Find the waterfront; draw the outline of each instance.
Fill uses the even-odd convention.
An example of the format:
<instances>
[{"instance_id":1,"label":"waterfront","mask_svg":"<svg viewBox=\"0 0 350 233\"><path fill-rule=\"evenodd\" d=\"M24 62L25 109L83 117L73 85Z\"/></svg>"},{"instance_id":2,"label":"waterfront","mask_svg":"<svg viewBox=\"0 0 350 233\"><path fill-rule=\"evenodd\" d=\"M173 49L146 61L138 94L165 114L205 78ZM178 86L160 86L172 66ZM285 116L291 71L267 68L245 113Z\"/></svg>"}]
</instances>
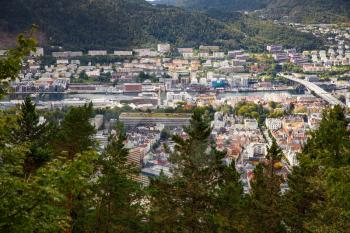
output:
<instances>
[{"instance_id":1,"label":"waterfront","mask_svg":"<svg viewBox=\"0 0 350 233\"><path fill-rule=\"evenodd\" d=\"M19 100L23 100L27 96L31 96L33 100L46 102L47 101L58 101L70 99L74 99L97 100L103 100L120 101L131 100L139 95L137 93L119 94L77 94L59 93L51 94L39 94L35 95L25 94L11 94L3 99L3 101ZM241 97L248 96L246 97L258 96L262 96L261 97L272 94L275 94L287 96L301 95L305 93L298 92L294 90L284 90L282 91L270 91L248 92L230 92L218 93L217 96L218 98L237 97ZM194 96L204 93L194 92L188 92L189 95ZM161 100L164 100L167 92L162 92L160 96L161 96ZM206 92L209 93L216 93L214 92Z\"/></svg>"}]
</instances>

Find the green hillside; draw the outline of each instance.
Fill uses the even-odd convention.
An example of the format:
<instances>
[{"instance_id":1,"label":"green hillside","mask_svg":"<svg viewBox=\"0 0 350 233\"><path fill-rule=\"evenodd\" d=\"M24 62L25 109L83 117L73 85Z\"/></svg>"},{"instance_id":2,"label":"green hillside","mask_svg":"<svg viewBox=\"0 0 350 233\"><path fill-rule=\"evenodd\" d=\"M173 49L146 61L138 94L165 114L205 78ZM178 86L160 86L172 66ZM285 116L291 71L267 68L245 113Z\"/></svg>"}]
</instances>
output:
<instances>
[{"instance_id":1,"label":"green hillside","mask_svg":"<svg viewBox=\"0 0 350 233\"><path fill-rule=\"evenodd\" d=\"M251 10L260 9L266 6L269 1L270 0L176 0L175 5L185 7L190 9L201 10L215 9L226 10L234 11L247 10ZM164 0L162 1L166 2L168 1Z\"/></svg>"},{"instance_id":2,"label":"green hillside","mask_svg":"<svg viewBox=\"0 0 350 233\"><path fill-rule=\"evenodd\" d=\"M22 31L28 30L32 24L37 24L45 45L58 45L74 49L113 49L130 47L145 46L159 42L167 42L179 46L197 46L201 44L210 44L219 45L229 48L237 48L241 47L250 48L253 43L256 49L256 37L252 38L231 22L225 22L218 17L213 17L207 14L196 12L189 12L179 8L163 6L154 6L143 0L17 0L3 2L0 11L0 30L2 35L15 35ZM289 38L297 37L304 42L296 45L299 49L311 49L316 47L321 43L314 38L316 42L311 41L309 35L281 29L280 34L288 33L287 40L279 42L287 47L295 46L295 42ZM259 43L270 39L260 34ZM6 47L5 41L0 37L0 47ZM238 16L234 23L240 22L242 17ZM241 22L247 27L251 26ZM264 48L260 45L259 49Z\"/></svg>"},{"instance_id":3,"label":"green hillside","mask_svg":"<svg viewBox=\"0 0 350 233\"><path fill-rule=\"evenodd\" d=\"M33 23L38 25L50 44L63 45L67 47L94 48L121 48L152 43L160 41L189 46L205 43L238 46L243 36L240 32L227 27L224 23L214 20L203 14L187 12L176 7L155 7L142 0L78 0L74 1L68 0L16 0L6 1L0 10L0 26L2 31L16 34L21 31L28 29Z\"/></svg>"},{"instance_id":4,"label":"green hillside","mask_svg":"<svg viewBox=\"0 0 350 233\"><path fill-rule=\"evenodd\" d=\"M317 38L310 34L306 34L301 32L298 32L288 27L277 25L269 21L259 21L254 18L250 17L245 17L241 20L233 23L240 31L244 32L249 40L246 44L247 47L253 50L259 50L259 48L264 47L268 44L279 44L284 45L287 47L298 48L299 50L302 48L308 49L313 48L322 48L323 41L319 38Z\"/></svg>"},{"instance_id":5,"label":"green hillside","mask_svg":"<svg viewBox=\"0 0 350 233\"><path fill-rule=\"evenodd\" d=\"M350 22L350 1L346 0L306 0L271 0L267 8L268 15L275 17L278 17L286 15L292 18L291 19L299 22L310 23L327 23L346 22Z\"/></svg>"},{"instance_id":6,"label":"green hillside","mask_svg":"<svg viewBox=\"0 0 350 233\"><path fill-rule=\"evenodd\" d=\"M284 16L288 16L293 20L306 23L322 23L345 22L350 22L350 1L346 0L267 0L170 0L159 0L159 2L166 4L171 4L193 10L198 10L205 11L212 9L227 11L257 10L259 9L264 11L268 17L275 18L279 18Z\"/></svg>"}]
</instances>

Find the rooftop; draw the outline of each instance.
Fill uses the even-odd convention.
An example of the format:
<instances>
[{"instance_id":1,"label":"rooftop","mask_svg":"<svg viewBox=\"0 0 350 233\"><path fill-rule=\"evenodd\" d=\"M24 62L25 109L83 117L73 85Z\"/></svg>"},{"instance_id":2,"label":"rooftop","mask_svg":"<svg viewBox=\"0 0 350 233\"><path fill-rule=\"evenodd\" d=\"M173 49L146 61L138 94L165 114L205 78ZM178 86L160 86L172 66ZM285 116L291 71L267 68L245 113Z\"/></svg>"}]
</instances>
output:
<instances>
[{"instance_id":1,"label":"rooftop","mask_svg":"<svg viewBox=\"0 0 350 233\"><path fill-rule=\"evenodd\" d=\"M184 113L151 113L133 112L125 112L127 113L123 113L119 116L122 118L124 117L141 118L190 118L192 114Z\"/></svg>"}]
</instances>

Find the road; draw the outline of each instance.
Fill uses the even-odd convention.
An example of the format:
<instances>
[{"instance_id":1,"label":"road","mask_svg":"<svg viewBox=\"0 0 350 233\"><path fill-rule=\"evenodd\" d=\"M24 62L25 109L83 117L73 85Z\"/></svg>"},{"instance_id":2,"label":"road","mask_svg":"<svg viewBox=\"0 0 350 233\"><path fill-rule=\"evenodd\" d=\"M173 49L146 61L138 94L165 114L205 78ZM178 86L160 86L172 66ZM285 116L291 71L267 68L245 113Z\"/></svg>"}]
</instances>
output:
<instances>
[{"instance_id":1,"label":"road","mask_svg":"<svg viewBox=\"0 0 350 233\"><path fill-rule=\"evenodd\" d=\"M279 74L279 76L300 84L304 86L311 91L312 91L321 98L328 102L331 106L339 105L343 107L345 107L345 104L336 98L331 94L326 91L320 87L313 83L302 79L296 78L290 75Z\"/></svg>"}]
</instances>

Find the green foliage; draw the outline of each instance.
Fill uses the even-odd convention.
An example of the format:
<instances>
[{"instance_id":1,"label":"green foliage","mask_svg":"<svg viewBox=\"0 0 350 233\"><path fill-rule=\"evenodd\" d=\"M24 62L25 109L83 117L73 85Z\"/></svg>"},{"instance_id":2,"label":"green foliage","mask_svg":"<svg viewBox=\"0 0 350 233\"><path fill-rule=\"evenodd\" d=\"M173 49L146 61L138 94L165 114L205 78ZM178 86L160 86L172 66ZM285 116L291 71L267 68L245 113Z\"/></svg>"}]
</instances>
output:
<instances>
[{"instance_id":1,"label":"green foliage","mask_svg":"<svg viewBox=\"0 0 350 233\"><path fill-rule=\"evenodd\" d=\"M55 200L55 202L49 204L58 211L60 211L61 217L63 223L61 227L63 229L67 232L85 232L84 230L87 224L88 217L91 210L91 206L93 206L93 184L90 179L95 175L95 168L94 164L98 156L96 152L91 151L87 151L80 154L76 154L74 160L68 160L64 158L55 159L42 169L40 170L39 177L40 180L46 188L49 188L56 192L60 195L60 199ZM57 220L53 224L59 223L61 221Z\"/></svg>"},{"instance_id":2,"label":"green foliage","mask_svg":"<svg viewBox=\"0 0 350 233\"><path fill-rule=\"evenodd\" d=\"M2 5L0 19L11 33L26 30L33 22L37 24L42 32L50 39L47 43L63 45L67 49L105 49L109 50L153 45L158 42L168 42L176 46L197 46L203 44L209 44L220 45L226 48L248 48L252 50L263 50L266 43L280 43L289 47L297 47L301 49L309 49L319 47L320 41L310 34L300 33L292 29L285 29L270 22L262 22L258 19L246 20L238 14L231 15L232 10L228 10L224 13L212 13L190 12L180 8L164 6L154 6L142 0L78 0L74 1L60 0L47 2L46 0L28 0L24 3L20 0L13 0ZM239 7L245 5L254 5L250 2L240 0L234 4ZM224 14L228 16L222 18Z\"/></svg>"},{"instance_id":3,"label":"green foliage","mask_svg":"<svg viewBox=\"0 0 350 233\"><path fill-rule=\"evenodd\" d=\"M248 215L250 220L249 225L246 230L249 232L260 232L258 233L267 232L265 233L274 232L287 232L284 223L283 225L284 215L284 208L280 191L280 186L283 180L281 176L277 174L275 167L274 168L275 163L280 162L283 154L274 139L271 146L268 150L267 157L267 163L265 167L261 164L257 166L254 172L254 178L252 182L252 189L248 204Z\"/></svg>"},{"instance_id":4,"label":"green foliage","mask_svg":"<svg viewBox=\"0 0 350 233\"><path fill-rule=\"evenodd\" d=\"M58 232L61 228L65 221L61 209L53 204L58 200L62 200L62 196L57 190L53 189L42 182L40 169L45 165L50 157L45 153L39 153L39 151L46 151L48 142L44 140L46 134L49 129L44 125L37 125L37 114L35 111L35 107L28 98L21 108L17 118L2 112L0 119L0 133L1 137L0 154L0 197L0 232Z\"/></svg>"},{"instance_id":5,"label":"green foliage","mask_svg":"<svg viewBox=\"0 0 350 233\"><path fill-rule=\"evenodd\" d=\"M287 64L283 64L282 69L283 72L289 72L302 73L303 71L302 67L298 66L295 65L290 63L285 63Z\"/></svg>"},{"instance_id":6,"label":"green foliage","mask_svg":"<svg viewBox=\"0 0 350 233\"><path fill-rule=\"evenodd\" d=\"M344 111L339 105L326 111L320 124L319 129L311 133L310 138L299 157L300 166L294 169L289 179L290 189L286 196L286 200L289 211L286 221L295 232L347 232L350 228L349 222L350 204L347 193L349 181L350 145L350 134L347 128L348 122L345 117Z\"/></svg>"},{"instance_id":7,"label":"green foliage","mask_svg":"<svg viewBox=\"0 0 350 233\"><path fill-rule=\"evenodd\" d=\"M171 134L169 130L167 129L163 129L161 132L160 136L160 140L164 141L170 138L171 136Z\"/></svg>"},{"instance_id":8,"label":"green foliage","mask_svg":"<svg viewBox=\"0 0 350 233\"><path fill-rule=\"evenodd\" d=\"M294 167L288 179L289 190L285 194L281 193L280 186L284 181L274 166L284 157L274 139L263 164L257 166L251 185L252 189L250 195L244 195L240 177L236 170L234 162L227 164L226 153L217 151L211 137L210 121L215 111L210 107L194 110L190 126L184 129L188 137L172 136L176 146L170 156L172 175L168 177L163 174L159 177L152 180L146 195L135 180L140 172L127 162L128 150L123 146L126 139L124 130L118 125L116 136L110 138L110 143L102 154L98 154L92 137L95 131L88 121L93 112L92 105L70 109L66 112L53 112L47 115L47 122L39 125L39 114L34 105L28 97L18 110L0 111L0 232L7 232L156 232L267 232L350 232L350 197L350 133L344 109L339 106L326 110L318 129L310 134L310 138L298 156L299 165ZM262 106L252 103L239 103L234 110L239 115L258 118L261 122L268 112ZM110 117L117 118L121 112L131 110L126 107L106 111ZM18 74L17 66L4 65L1 69L10 69L9 73ZM184 112L188 111L183 105L176 109L156 110L160 112L165 111ZM278 109L276 103L271 103L269 107ZM230 108L224 107L220 110L231 112ZM164 130L162 138L170 136ZM55 153L51 153L52 146ZM171 151L165 146L166 151Z\"/></svg>"},{"instance_id":9,"label":"green foliage","mask_svg":"<svg viewBox=\"0 0 350 233\"><path fill-rule=\"evenodd\" d=\"M285 111L281 109L276 109L274 110L268 114L268 117L271 118L279 118L285 116L287 114L286 111Z\"/></svg>"},{"instance_id":10,"label":"green foliage","mask_svg":"<svg viewBox=\"0 0 350 233\"><path fill-rule=\"evenodd\" d=\"M65 116L60 125L54 141L54 146L57 156L63 153L66 154L68 159L72 159L75 155L75 154L80 153L94 146L94 142L92 136L95 131L94 127L89 123L89 119L92 113L92 105L91 103L82 107L71 108Z\"/></svg>"},{"instance_id":11,"label":"green foliage","mask_svg":"<svg viewBox=\"0 0 350 233\"><path fill-rule=\"evenodd\" d=\"M0 209L0 232L58 232L63 226L65 222L63 210L59 207L52 204L59 201L63 201L63 196L58 192L47 185L42 183L40 178L36 176L29 179L24 179L20 176L14 175L18 170L22 163L19 158L20 157L24 160L24 155L20 148L17 148L5 151L1 149L2 155L3 157L14 156L18 159L15 164L13 160L2 164L0 170L0 190L1 194Z\"/></svg>"},{"instance_id":12,"label":"green foliage","mask_svg":"<svg viewBox=\"0 0 350 233\"><path fill-rule=\"evenodd\" d=\"M17 111L17 116L12 112L0 112L0 232L7 232L106 232L110 230L120 232L139 232L139 210L135 202L137 192L139 191L137 183L131 180L131 175L135 174L131 167L126 164L127 151L123 146L125 137L120 129L118 140L113 139L106 151L98 161L98 155L94 148L94 141L92 137L94 129L89 122L89 118L92 113L92 105L76 108L71 108L66 114L56 113L48 114L48 121L40 123L36 107L28 97ZM55 148L56 156L51 156L51 146ZM14 75L17 71L15 67L8 67ZM102 176L96 177L96 169L100 169ZM96 213L103 217L98 219ZM91 223L98 223L98 229L95 225ZM112 212L110 206L114 207ZM59 126L54 125L59 122ZM54 133L56 137L51 137Z\"/></svg>"},{"instance_id":13,"label":"green foliage","mask_svg":"<svg viewBox=\"0 0 350 233\"><path fill-rule=\"evenodd\" d=\"M276 1L270 1L267 11L267 15L270 17L277 18L287 15L294 21L311 24L314 23L332 23L349 22L350 18L350 5L349 1L345 0L334 0L330 1L326 0L310 0L306 1L298 0L292 0L288 1L284 0L278 0Z\"/></svg>"},{"instance_id":14,"label":"green foliage","mask_svg":"<svg viewBox=\"0 0 350 233\"><path fill-rule=\"evenodd\" d=\"M97 79L100 83L110 83L111 81L112 76L110 72L106 73L102 73Z\"/></svg>"},{"instance_id":15,"label":"green foliage","mask_svg":"<svg viewBox=\"0 0 350 233\"><path fill-rule=\"evenodd\" d=\"M267 109L265 109L262 105L253 103L254 102L241 102L235 105L235 113L240 116L252 118L258 120L259 124L262 124L263 123L265 119L267 114L269 113Z\"/></svg>"},{"instance_id":16,"label":"green foliage","mask_svg":"<svg viewBox=\"0 0 350 233\"><path fill-rule=\"evenodd\" d=\"M84 80L90 79L89 78L85 71L82 71L79 75L79 79Z\"/></svg>"},{"instance_id":17,"label":"green foliage","mask_svg":"<svg viewBox=\"0 0 350 233\"><path fill-rule=\"evenodd\" d=\"M274 102L275 101L270 101L269 103L269 107L273 109L276 109L278 107L278 103Z\"/></svg>"},{"instance_id":18,"label":"green foliage","mask_svg":"<svg viewBox=\"0 0 350 233\"><path fill-rule=\"evenodd\" d=\"M346 73L350 72L350 66L348 65L346 66L334 66L329 70L324 73L324 74L326 77L338 75L342 75Z\"/></svg>"},{"instance_id":19,"label":"green foliage","mask_svg":"<svg viewBox=\"0 0 350 233\"><path fill-rule=\"evenodd\" d=\"M241 20L234 22L235 27L236 27L242 32L247 34L250 39L246 45L250 50L257 51L262 51L261 48L264 49L264 45L273 43L276 44L280 44L288 48L296 48L300 50L308 50L319 49L323 47L323 41L319 38L314 37L312 34L295 31L295 30L289 27L281 26L277 25L271 21L264 21L258 20L253 17L245 17Z\"/></svg>"},{"instance_id":20,"label":"green foliage","mask_svg":"<svg viewBox=\"0 0 350 233\"><path fill-rule=\"evenodd\" d=\"M218 0L214 1L208 0L174 0L174 1L170 3L187 8L195 10L202 10L215 9L223 11L230 11L251 10L255 10L264 7L267 1L265 0L252 0L248 1L244 0ZM158 2L167 4L169 1L165 0L161 0Z\"/></svg>"},{"instance_id":21,"label":"green foliage","mask_svg":"<svg viewBox=\"0 0 350 233\"><path fill-rule=\"evenodd\" d=\"M310 134L310 138L299 157L299 166L294 167L288 179L289 190L285 193L281 193L280 186L284 181L275 166L284 156L274 139L263 163L257 166L251 184L251 191L249 195L244 195L240 177L236 170L234 162L228 164L224 152L217 151L211 139L210 116L211 109L194 109L191 125L185 129L187 137L173 136L173 140L176 144L173 152L169 151L172 164L172 175L168 177L163 174L159 177L152 180L149 189L143 191L135 180L140 172L132 165L127 162L128 150L123 146L126 139L124 129L117 124L117 134L111 137L108 146L100 155L95 151L91 137L93 131L88 124L92 109L88 106L69 109L57 130L49 127L50 121L45 126L36 124L38 116L34 106L28 98L19 110L19 116L15 117L12 112L0 112L0 232L179 232L298 232L347 232L350 228L349 222L350 204L349 193L350 155L350 133L347 128L348 124L344 110L338 106L326 111L318 129ZM36 150L32 150L32 146L47 148L51 144L56 146L61 145L55 157L50 157L27 176L24 164L29 154L37 156ZM48 136L46 144L32 142L44 140L44 135L50 135L52 129L59 137L53 139ZM15 131L18 141L9 136Z\"/></svg>"},{"instance_id":22,"label":"green foliage","mask_svg":"<svg viewBox=\"0 0 350 233\"><path fill-rule=\"evenodd\" d=\"M272 176L267 175L262 165L258 165L255 170L254 175L254 180L252 183L252 189L248 207L247 206L249 219L251 220L246 228L247 232L257 232L261 233L278 232L287 232L283 224L284 212L284 208L282 204L282 197L280 194L280 178L277 174L272 174Z\"/></svg>"},{"instance_id":23,"label":"green foliage","mask_svg":"<svg viewBox=\"0 0 350 233\"><path fill-rule=\"evenodd\" d=\"M99 160L98 164L101 174L95 187L97 199L96 200L96 211L93 222L92 227L95 231L93 232L142 232L141 221L141 213L142 213L140 205L141 201L141 190L139 184L132 179L137 176L138 176L136 168L127 162L128 151L124 146L124 142L126 138L123 128L119 126L117 129L117 135L111 137L110 142Z\"/></svg>"},{"instance_id":24,"label":"green foliage","mask_svg":"<svg viewBox=\"0 0 350 233\"><path fill-rule=\"evenodd\" d=\"M294 21L308 23L326 23L349 22L350 17L349 13L350 6L348 1L344 0L334 0L330 1L324 0L310 0L306 2L299 0L244 0L218 0L214 1L206 0L157 0L156 2L184 7L191 10L214 11L226 13L226 12L243 11L247 10L250 11L259 9L267 18L280 18L287 15Z\"/></svg>"},{"instance_id":25,"label":"green foliage","mask_svg":"<svg viewBox=\"0 0 350 233\"><path fill-rule=\"evenodd\" d=\"M234 110L232 106L225 104L223 105L222 105L216 110L222 112L225 114L233 114L234 112Z\"/></svg>"},{"instance_id":26,"label":"green foliage","mask_svg":"<svg viewBox=\"0 0 350 233\"><path fill-rule=\"evenodd\" d=\"M142 46L153 44L159 41L170 42L174 44L189 45L204 43L220 43L231 40L236 43L239 36L225 28L225 24L212 19L203 14L197 13L191 13L181 9L172 7L155 7L142 0L100 0L90 1L86 0L68 1L64 0L52 1L48 5L46 0L29 0L24 4L19 0L3 5L0 20L7 22L9 26L9 31L17 31L27 27L34 22L47 34L52 38L52 43L64 44L67 48L96 49L114 49L142 45ZM76 13L72 16L71 11ZM31 13L35 10L35 14Z\"/></svg>"},{"instance_id":27,"label":"green foliage","mask_svg":"<svg viewBox=\"0 0 350 233\"><path fill-rule=\"evenodd\" d=\"M22 62L24 58L28 56L31 52L35 50L36 41L32 37L33 29L27 38L24 34L20 34L17 39L17 45L15 48L8 50L5 58L0 58L0 97L7 93L7 89L8 87L9 81L12 81L16 79L18 74L22 68Z\"/></svg>"},{"instance_id":28,"label":"green foliage","mask_svg":"<svg viewBox=\"0 0 350 233\"><path fill-rule=\"evenodd\" d=\"M50 160L50 156L52 158L51 147L48 142L52 138L51 131L52 126L47 123L49 122L39 122L39 115L36 111L36 106L32 103L31 99L27 97L24 102L21 106L18 115L16 125L12 128L11 133L11 142L17 145L24 145L29 148L24 159L23 169L24 169L25 176L28 176L45 163Z\"/></svg>"},{"instance_id":29,"label":"green foliage","mask_svg":"<svg viewBox=\"0 0 350 233\"><path fill-rule=\"evenodd\" d=\"M211 143L209 138L211 131L208 119L202 110L198 109L194 111L191 121L191 125L185 129L189 139L183 139L176 135L172 137L176 144L174 153L171 154L170 161L175 165L172 169L172 176L168 177L163 175L158 178L153 180L151 184L150 200L151 204L150 222L152 231L159 232L211 232L218 228L229 229L235 229L235 211L239 205L233 201L240 200L242 188L238 181L238 175L233 165L228 167L223 160L225 153L217 151L214 146L210 146Z\"/></svg>"},{"instance_id":30,"label":"green foliage","mask_svg":"<svg viewBox=\"0 0 350 233\"><path fill-rule=\"evenodd\" d=\"M241 102L242 103L238 103L235 107L235 111L237 114L238 115L246 117L257 118L258 118L258 105L257 105L253 103L249 103Z\"/></svg>"},{"instance_id":31,"label":"green foliage","mask_svg":"<svg viewBox=\"0 0 350 233\"><path fill-rule=\"evenodd\" d=\"M346 97L344 95L340 95L338 98L339 100L345 104L346 104Z\"/></svg>"},{"instance_id":32,"label":"green foliage","mask_svg":"<svg viewBox=\"0 0 350 233\"><path fill-rule=\"evenodd\" d=\"M138 76L136 80L141 83L147 80L151 81L153 83L159 82L159 79L153 75L150 75L143 72L141 72Z\"/></svg>"},{"instance_id":33,"label":"green foliage","mask_svg":"<svg viewBox=\"0 0 350 233\"><path fill-rule=\"evenodd\" d=\"M79 76L80 77L76 78L71 77L71 83L110 83L111 81L111 77L112 77L110 72L106 73L101 73L100 76L96 77L90 77L85 73L87 72L83 71L79 74Z\"/></svg>"}]
</instances>

